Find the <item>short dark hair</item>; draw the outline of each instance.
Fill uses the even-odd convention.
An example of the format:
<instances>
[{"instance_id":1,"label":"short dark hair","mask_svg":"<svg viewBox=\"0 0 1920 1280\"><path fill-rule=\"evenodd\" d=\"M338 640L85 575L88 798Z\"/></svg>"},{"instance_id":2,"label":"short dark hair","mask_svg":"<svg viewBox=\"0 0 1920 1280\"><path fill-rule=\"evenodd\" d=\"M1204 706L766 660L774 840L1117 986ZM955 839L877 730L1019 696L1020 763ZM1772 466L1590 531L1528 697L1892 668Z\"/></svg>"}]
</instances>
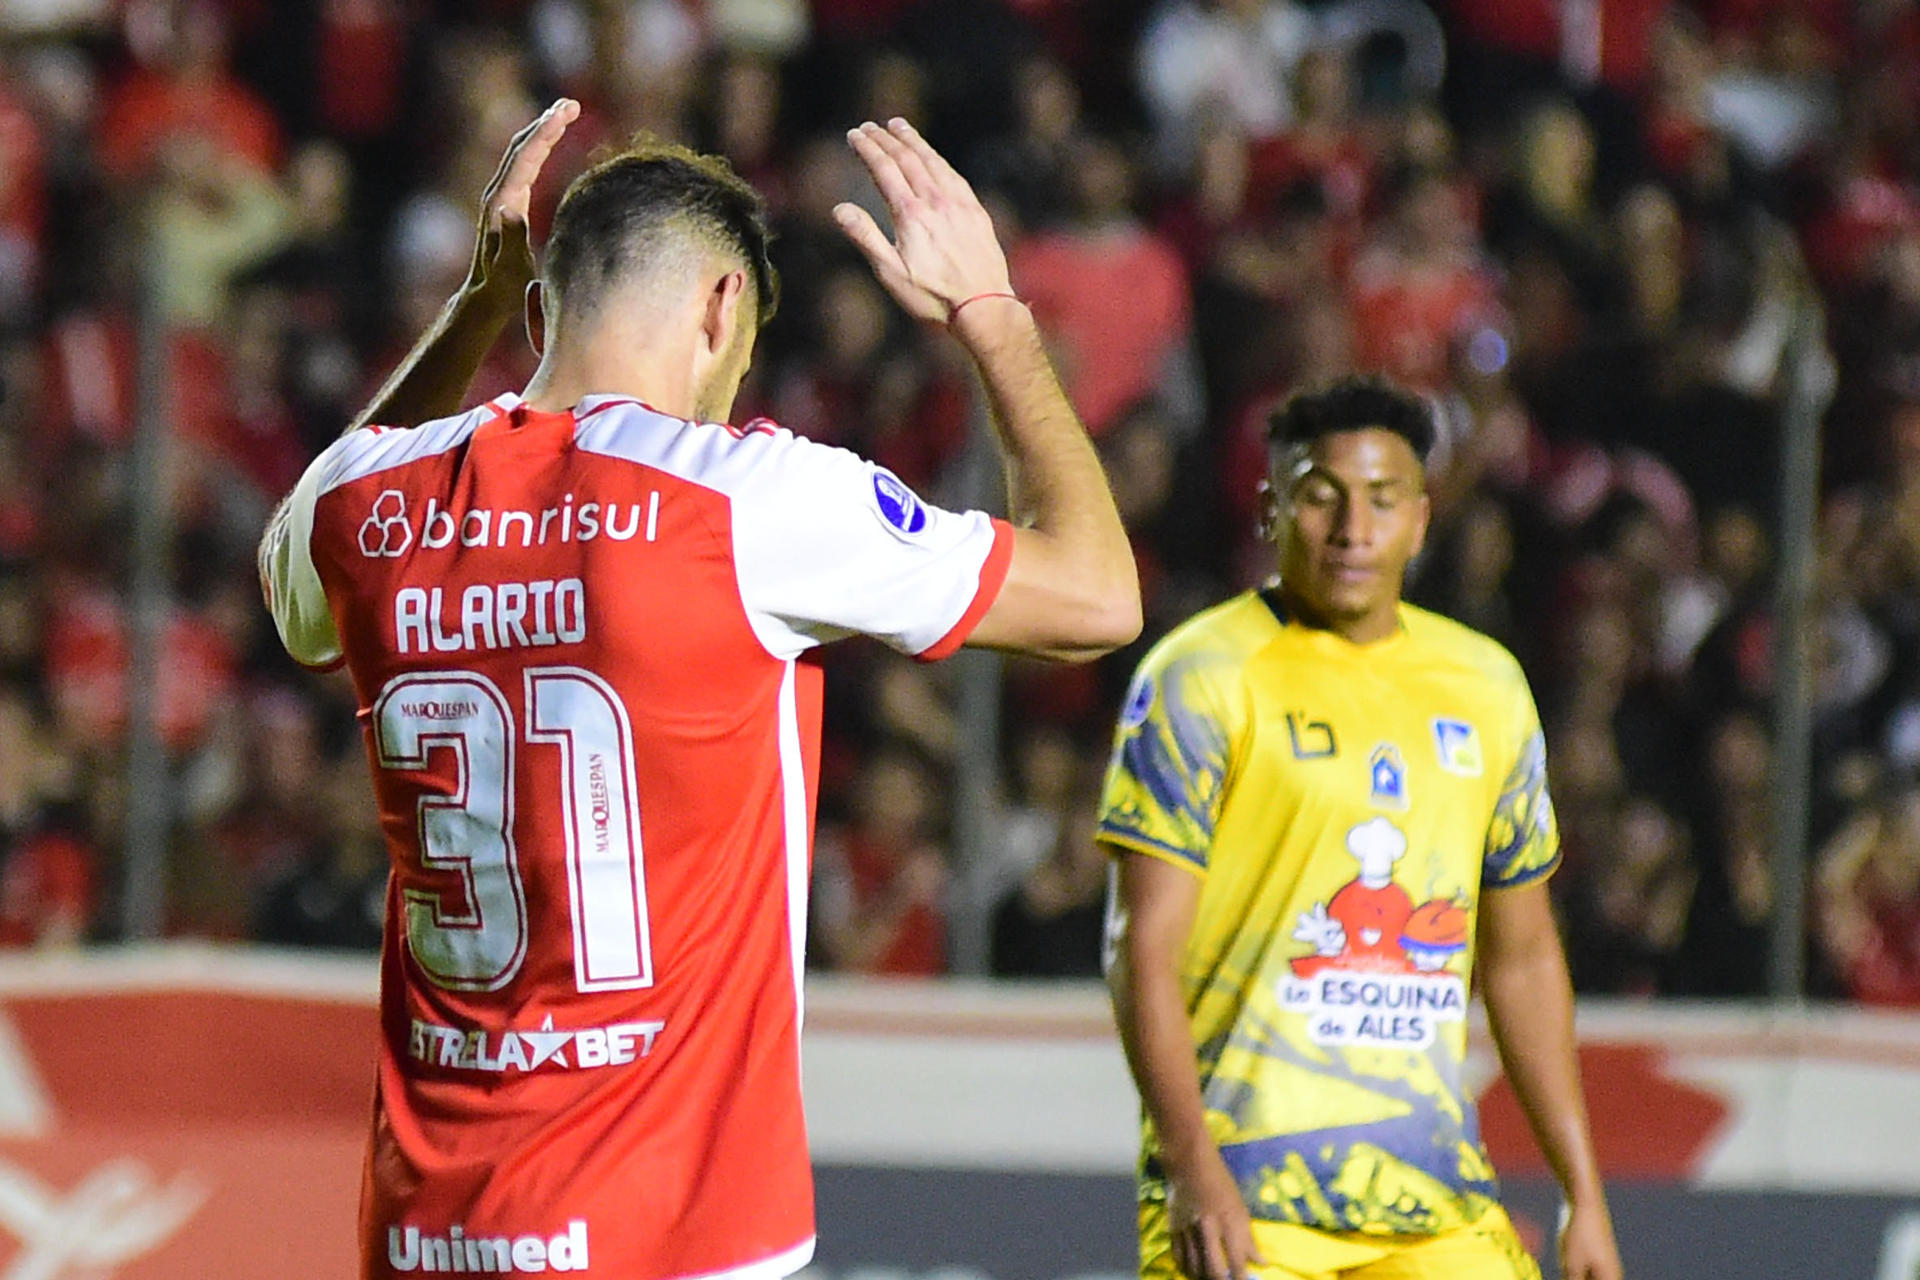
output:
<instances>
[{"instance_id":1,"label":"short dark hair","mask_svg":"<svg viewBox=\"0 0 1920 1280\"><path fill-rule=\"evenodd\" d=\"M1268 430L1269 446L1276 449L1311 443L1328 434L1376 427L1404 437L1424 466L1433 448L1437 434L1432 410L1424 399L1376 376L1352 376L1296 393L1270 415Z\"/></svg>"},{"instance_id":2,"label":"short dark hair","mask_svg":"<svg viewBox=\"0 0 1920 1280\"><path fill-rule=\"evenodd\" d=\"M570 184L557 209L545 249L543 275L563 298L575 297L590 308L601 291L634 263L631 255L645 252L661 233L681 226L738 256L748 268L756 291L757 318L763 326L773 315L779 300L779 278L769 256L770 233L764 199L721 158L642 134L621 151L599 160Z\"/></svg>"}]
</instances>

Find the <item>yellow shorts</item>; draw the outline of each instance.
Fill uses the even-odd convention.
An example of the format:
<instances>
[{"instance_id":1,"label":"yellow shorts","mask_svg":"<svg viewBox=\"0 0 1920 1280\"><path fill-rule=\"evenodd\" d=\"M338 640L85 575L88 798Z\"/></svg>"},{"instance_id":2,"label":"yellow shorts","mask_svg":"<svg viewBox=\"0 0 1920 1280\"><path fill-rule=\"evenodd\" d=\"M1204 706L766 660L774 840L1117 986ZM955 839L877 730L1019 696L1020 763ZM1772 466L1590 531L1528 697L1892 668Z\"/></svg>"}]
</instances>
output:
<instances>
[{"instance_id":1,"label":"yellow shorts","mask_svg":"<svg viewBox=\"0 0 1920 1280\"><path fill-rule=\"evenodd\" d=\"M1505 1211L1496 1205L1470 1225L1434 1236L1380 1236L1329 1232L1288 1224L1254 1223L1255 1242L1268 1263L1253 1270L1259 1280L1541 1280L1538 1266L1527 1253ZM1141 1280L1181 1280L1172 1255L1164 1202L1147 1201L1140 1204Z\"/></svg>"}]
</instances>

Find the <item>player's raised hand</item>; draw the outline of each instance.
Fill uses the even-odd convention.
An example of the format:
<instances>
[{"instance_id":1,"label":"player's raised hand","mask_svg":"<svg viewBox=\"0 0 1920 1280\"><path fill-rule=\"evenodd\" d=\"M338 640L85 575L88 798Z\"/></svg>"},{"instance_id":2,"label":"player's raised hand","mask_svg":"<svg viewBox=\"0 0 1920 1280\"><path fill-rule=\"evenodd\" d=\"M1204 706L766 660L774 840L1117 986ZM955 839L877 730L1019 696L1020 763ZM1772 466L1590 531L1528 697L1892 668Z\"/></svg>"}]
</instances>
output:
<instances>
[{"instance_id":1,"label":"player's raised hand","mask_svg":"<svg viewBox=\"0 0 1920 1280\"><path fill-rule=\"evenodd\" d=\"M842 202L833 212L843 231L866 258L881 283L908 314L927 323L947 323L957 305L981 294L1011 293L1006 259L988 213L969 184L904 120L895 118L884 128L869 121L848 133L850 145L866 167L889 210L895 233L890 241L871 216L857 205Z\"/></svg>"},{"instance_id":2,"label":"player's raised hand","mask_svg":"<svg viewBox=\"0 0 1920 1280\"><path fill-rule=\"evenodd\" d=\"M544 165L564 133L580 114L579 103L563 97L514 135L484 193L480 207L475 249L467 288L515 309L536 270L529 228L531 193Z\"/></svg>"},{"instance_id":3,"label":"player's raised hand","mask_svg":"<svg viewBox=\"0 0 1920 1280\"><path fill-rule=\"evenodd\" d=\"M1248 1280L1252 1267L1266 1263L1253 1241L1250 1216L1236 1184L1217 1151L1195 1168L1169 1177L1167 1212L1175 1263L1182 1274L1192 1280Z\"/></svg>"},{"instance_id":4,"label":"player's raised hand","mask_svg":"<svg viewBox=\"0 0 1920 1280\"><path fill-rule=\"evenodd\" d=\"M1609 1214L1603 1199L1569 1207L1563 1215L1559 1236L1560 1272L1563 1280L1622 1280L1623 1270Z\"/></svg>"}]
</instances>

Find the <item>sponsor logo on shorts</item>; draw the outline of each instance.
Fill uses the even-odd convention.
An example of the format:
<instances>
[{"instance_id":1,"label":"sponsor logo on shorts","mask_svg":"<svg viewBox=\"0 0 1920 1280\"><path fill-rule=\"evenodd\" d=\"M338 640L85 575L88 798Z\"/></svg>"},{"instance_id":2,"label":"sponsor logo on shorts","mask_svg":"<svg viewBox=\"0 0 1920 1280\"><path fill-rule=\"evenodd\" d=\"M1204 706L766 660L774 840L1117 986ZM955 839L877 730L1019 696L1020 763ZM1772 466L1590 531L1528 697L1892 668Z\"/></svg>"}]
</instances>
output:
<instances>
[{"instance_id":1,"label":"sponsor logo on shorts","mask_svg":"<svg viewBox=\"0 0 1920 1280\"><path fill-rule=\"evenodd\" d=\"M589 1266L588 1225L583 1219L569 1220L565 1231L551 1236L533 1233L513 1235L476 1233L461 1225L453 1225L443 1234L433 1236L410 1224L388 1226L388 1264L398 1272L490 1274L527 1274L551 1272L585 1272Z\"/></svg>"}]
</instances>

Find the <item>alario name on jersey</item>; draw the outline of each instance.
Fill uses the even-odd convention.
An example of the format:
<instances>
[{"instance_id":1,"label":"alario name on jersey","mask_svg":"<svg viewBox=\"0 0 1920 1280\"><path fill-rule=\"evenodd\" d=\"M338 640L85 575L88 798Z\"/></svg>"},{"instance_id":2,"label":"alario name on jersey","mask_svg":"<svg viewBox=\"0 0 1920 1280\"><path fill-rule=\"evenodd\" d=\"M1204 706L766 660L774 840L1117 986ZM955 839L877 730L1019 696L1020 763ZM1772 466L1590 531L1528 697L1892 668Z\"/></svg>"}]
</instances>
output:
<instances>
[{"instance_id":1,"label":"alario name on jersey","mask_svg":"<svg viewBox=\"0 0 1920 1280\"><path fill-rule=\"evenodd\" d=\"M581 578L519 582L477 583L451 594L447 588L407 586L396 591L393 612L396 650L400 655L488 651L582 643L588 636L586 588Z\"/></svg>"}]
</instances>

